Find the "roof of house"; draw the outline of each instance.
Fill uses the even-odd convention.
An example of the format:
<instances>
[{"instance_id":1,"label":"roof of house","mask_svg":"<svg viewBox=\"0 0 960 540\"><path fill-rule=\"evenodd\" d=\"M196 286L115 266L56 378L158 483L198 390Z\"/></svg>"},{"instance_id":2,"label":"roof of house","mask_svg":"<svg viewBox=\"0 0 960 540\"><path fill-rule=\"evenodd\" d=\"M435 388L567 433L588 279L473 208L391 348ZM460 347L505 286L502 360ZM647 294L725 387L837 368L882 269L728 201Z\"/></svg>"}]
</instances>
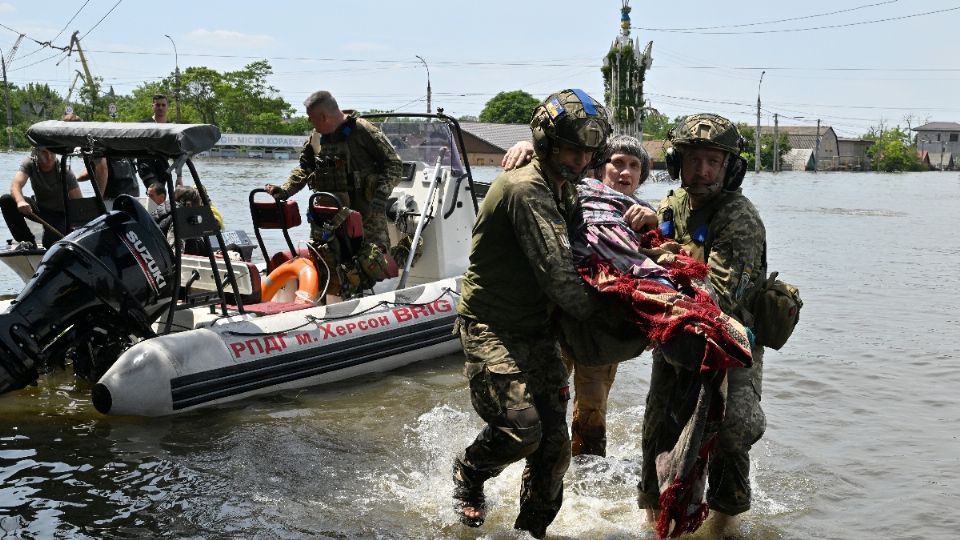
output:
<instances>
[{"instance_id":1,"label":"roof of house","mask_svg":"<svg viewBox=\"0 0 960 540\"><path fill-rule=\"evenodd\" d=\"M512 124L469 122L464 122L459 125L463 130L482 140L487 142L505 152L507 150L519 141L529 141L532 139L530 126L526 124Z\"/></svg>"},{"instance_id":2,"label":"roof of house","mask_svg":"<svg viewBox=\"0 0 960 540\"><path fill-rule=\"evenodd\" d=\"M911 128L912 131L960 131L960 123L952 122L929 122L921 126Z\"/></svg>"},{"instance_id":3,"label":"roof of house","mask_svg":"<svg viewBox=\"0 0 960 540\"><path fill-rule=\"evenodd\" d=\"M873 145L875 141L858 138L852 138L838 137L838 142L844 143L861 144L867 146Z\"/></svg>"},{"instance_id":4,"label":"roof of house","mask_svg":"<svg viewBox=\"0 0 960 540\"><path fill-rule=\"evenodd\" d=\"M662 161L664 158L665 150L670 147L670 142L666 140L659 140L656 139L652 140L643 140L642 143L645 150L653 161Z\"/></svg>"},{"instance_id":5,"label":"roof of house","mask_svg":"<svg viewBox=\"0 0 960 540\"><path fill-rule=\"evenodd\" d=\"M813 151L809 148L795 148L785 154L782 161L784 170L802 171L812 167L812 157Z\"/></svg>"},{"instance_id":6,"label":"roof of house","mask_svg":"<svg viewBox=\"0 0 960 540\"><path fill-rule=\"evenodd\" d=\"M809 135L813 136L817 135L818 126L797 126L779 125L778 129L780 133L786 133L790 135ZM830 130L832 130L832 127L828 125L821 125L819 128L819 134L822 136ZM764 134L773 132L773 126L762 126L761 130Z\"/></svg>"}]
</instances>

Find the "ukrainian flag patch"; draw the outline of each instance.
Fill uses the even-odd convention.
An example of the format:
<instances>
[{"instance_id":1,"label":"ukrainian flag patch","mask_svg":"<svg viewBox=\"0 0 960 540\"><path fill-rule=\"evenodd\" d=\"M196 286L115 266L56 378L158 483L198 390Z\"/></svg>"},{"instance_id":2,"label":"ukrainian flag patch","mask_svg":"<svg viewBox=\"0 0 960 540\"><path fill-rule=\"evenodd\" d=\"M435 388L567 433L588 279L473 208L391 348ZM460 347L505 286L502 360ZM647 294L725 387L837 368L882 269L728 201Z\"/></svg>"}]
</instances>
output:
<instances>
[{"instance_id":1,"label":"ukrainian flag patch","mask_svg":"<svg viewBox=\"0 0 960 540\"><path fill-rule=\"evenodd\" d=\"M545 106L549 116L551 119L555 119L561 115L566 113L565 109L559 101L558 97L554 96L547 102Z\"/></svg>"}]
</instances>

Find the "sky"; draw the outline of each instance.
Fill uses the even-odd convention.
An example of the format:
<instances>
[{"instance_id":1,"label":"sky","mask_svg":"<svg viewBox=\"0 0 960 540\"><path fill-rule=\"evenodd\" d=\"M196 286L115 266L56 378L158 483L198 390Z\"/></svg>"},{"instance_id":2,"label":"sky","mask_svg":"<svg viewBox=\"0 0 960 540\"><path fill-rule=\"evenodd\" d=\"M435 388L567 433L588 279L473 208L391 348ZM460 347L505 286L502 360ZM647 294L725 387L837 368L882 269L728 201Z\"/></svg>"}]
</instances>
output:
<instances>
[{"instance_id":1,"label":"sky","mask_svg":"<svg viewBox=\"0 0 960 540\"><path fill-rule=\"evenodd\" d=\"M275 71L267 80L298 111L305 97L317 89L329 89L345 109L425 112L428 72L433 104L452 116L478 115L488 100L501 91L523 90L540 99L562 88L581 88L602 101L601 61L620 30L621 0L438 1L434 0L271 2L88 0L0 0L0 46L5 58L20 33L27 34L8 68L8 79L17 86L39 81L66 95L80 59L37 44L45 42L64 48L76 30L93 75L121 94L171 74L175 67L206 66L222 72L236 70L251 62L266 59ZM960 58L953 40L960 25L960 0L808 0L801 2L758 0L695 0L676 2L631 0L631 37L653 44L653 67L647 74L645 93L650 106L669 116L711 111L753 125L760 93L762 125L772 125L776 113L782 125L831 125L841 137L857 137L878 126L916 126L928 121L960 121Z\"/></svg>"}]
</instances>

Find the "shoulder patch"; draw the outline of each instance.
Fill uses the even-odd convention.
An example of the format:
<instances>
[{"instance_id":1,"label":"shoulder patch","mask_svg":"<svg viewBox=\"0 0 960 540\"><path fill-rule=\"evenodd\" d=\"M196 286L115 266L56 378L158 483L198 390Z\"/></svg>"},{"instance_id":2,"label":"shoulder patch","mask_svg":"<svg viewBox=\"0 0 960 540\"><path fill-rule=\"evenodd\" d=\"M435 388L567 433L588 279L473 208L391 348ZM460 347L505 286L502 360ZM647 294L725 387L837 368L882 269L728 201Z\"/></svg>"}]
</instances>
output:
<instances>
[{"instance_id":1,"label":"shoulder patch","mask_svg":"<svg viewBox=\"0 0 960 540\"><path fill-rule=\"evenodd\" d=\"M567 233L566 223L562 219L553 221L552 224L553 231L561 247L565 249L571 249L570 242Z\"/></svg>"}]
</instances>

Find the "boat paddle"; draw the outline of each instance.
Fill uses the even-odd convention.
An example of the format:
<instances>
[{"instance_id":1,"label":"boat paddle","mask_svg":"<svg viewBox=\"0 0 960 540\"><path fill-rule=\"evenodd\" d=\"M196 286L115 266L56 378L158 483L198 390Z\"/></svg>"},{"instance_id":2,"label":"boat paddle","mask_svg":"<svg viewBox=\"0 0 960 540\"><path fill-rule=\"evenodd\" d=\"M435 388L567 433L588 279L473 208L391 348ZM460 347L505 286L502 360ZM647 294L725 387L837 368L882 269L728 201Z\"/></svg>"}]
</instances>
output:
<instances>
[{"instance_id":1,"label":"boat paddle","mask_svg":"<svg viewBox=\"0 0 960 540\"><path fill-rule=\"evenodd\" d=\"M434 194L441 176L441 165L446 149L445 147L441 147L436 162L424 207L422 211L413 237L411 241L410 250L406 260L401 278L396 290L404 289L409 271L411 267L422 232L428 219L428 215L432 215L433 211L433 202Z\"/></svg>"},{"instance_id":2,"label":"boat paddle","mask_svg":"<svg viewBox=\"0 0 960 540\"><path fill-rule=\"evenodd\" d=\"M24 216L28 219L35 222L40 224L45 229L58 237L58 239L62 239L65 236L61 232L54 227L35 213L31 213L30 215Z\"/></svg>"}]
</instances>

